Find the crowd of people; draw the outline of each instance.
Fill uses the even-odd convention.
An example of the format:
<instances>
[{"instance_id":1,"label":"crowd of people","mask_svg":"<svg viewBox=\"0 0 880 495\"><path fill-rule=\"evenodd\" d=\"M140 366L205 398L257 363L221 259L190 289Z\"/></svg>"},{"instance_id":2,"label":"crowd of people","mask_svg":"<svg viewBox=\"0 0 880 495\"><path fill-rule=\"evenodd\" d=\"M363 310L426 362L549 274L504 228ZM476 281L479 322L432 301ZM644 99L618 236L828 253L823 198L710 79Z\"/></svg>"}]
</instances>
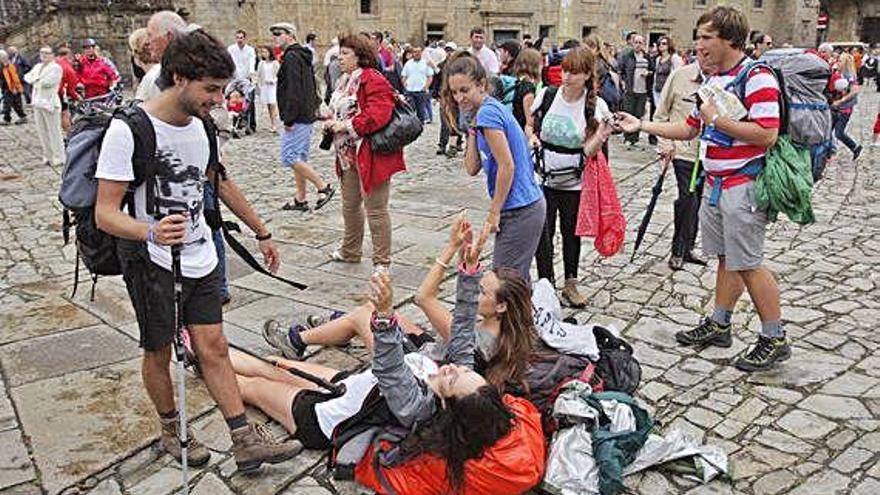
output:
<instances>
[{"instance_id":1,"label":"crowd of people","mask_svg":"<svg viewBox=\"0 0 880 495\"><path fill-rule=\"evenodd\" d=\"M94 216L99 229L117 237L123 276L139 325L145 387L163 426L159 444L172 456L181 458L180 432L169 367L175 333L172 261L179 252L183 284L183 320L200 373L230 428L236 464L244 472L294 457L302 448L335 449L372 427L396 425L410 431L402 461L382 465L374 460L384 445L367 443L351 463L355 480L381 493L522 493L542 482L548 420L546 370L535 363L572 361L577 376L599 353L573 347L552 310L557 287L553 250L559 223L564 277L558 297L573 308L588 304L577 285L583 235L592 235L601 254L617 254L625 226L602 224L615 209L608 140L620 133L627 149L640 149L640 133L647 134L664 166L672 165L678 189L668 267L681 271L685 263L708 264L694 252L699 229L704 253L718 261L713 311L696 326L673 336L682 345L731 347L732 314L743 291L748 291L760 319L760 335L732 364L746 372L769 370L792 355L783 324L776 278L763 264L767 213L755 206L755 180L780 134L782 92L773 71L750 63L774 47L770 34L749 35L748 21L737 8L718 6L698 18L694 48L684 54L669 35L648 47L642 34L630 33L621 49L595 35L546 48L543 40L507 40L490 49L482 28L471 29L467 47L446 41L401 46L386 32L341 34L319 59L314 32L300 40L296 25L282 21L269 27L272 43L254 48L241 29L230 46L171 11L158 12L129 38L137 110L156 135L153 174L145 179L137 159L143 140L126 120L113 118L103 138L95 172L99 184ZM222 231L203 214L222 202L253 231L268 269L275 273L281 260L269 230L221 162L226 138L256 133L258 106L264 105L271 133L278 133L280 165L294 176L293 194L280 210L318 211L333 199L337 186L309 164L315 127L319 128L322 149L333 150L345 233L328 258L337 263L361 263L366 222L373 242L369 302L353 311L293 322L266 321L263 336L287 358L278 363L346 387L339 396L244 353L230 352L223 331L223 306L229 299ZM371 137L391 125L404 100L425 125L440 120L438 154L462 155L465 173L485 176L487 217L481 226L459 217L414 299L432 328L421 328L393 310L391 179L406 170L404 148L378 152ZM90 38L77 56L66 46L40 48L40 61L31 68L12 46L0 52L4 123L26 123L25 101L31 104L46 163L62 165L69 107L116 92L120 74ZM863 148L845 133L862 84L877 74L877 57L838 52L824 44L816 52L834 69L827 90L835 135L858 160ZM373 366L357 373L302 362L307 345L343 345L355 337L365 341ZM715 100L699 101L693 97L703 85L729 87L741 81L744 117L735 119L720 111ZM295 441L279 444L244 415L245 403L258 407L290 431ZM438 298L440 284L449 270L457 271L455 305L451 312ZM208 449L187 432L189 465L203 465L211 458ZM495 236L490 270L480 262L486 241ZM611 185L600 205L594 204L595 180ZM539 299L537 285L549 283L551 297ZM591 332L590 327L573 325L574 332ZM316 191L313 207L308 201L310 186Z\"/></svg>"}]
</instances>

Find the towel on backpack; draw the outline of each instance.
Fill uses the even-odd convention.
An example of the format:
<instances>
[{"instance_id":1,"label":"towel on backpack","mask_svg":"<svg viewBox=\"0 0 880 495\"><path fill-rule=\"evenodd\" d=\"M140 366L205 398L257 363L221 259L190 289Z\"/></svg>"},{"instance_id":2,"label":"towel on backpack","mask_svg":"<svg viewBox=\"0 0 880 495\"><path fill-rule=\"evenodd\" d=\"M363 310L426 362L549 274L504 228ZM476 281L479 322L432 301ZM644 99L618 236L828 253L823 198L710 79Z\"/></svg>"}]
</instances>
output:
<instances>
[{"instance_id":1,"label":"towel on backpack","mask_svg":"<svg viewBox=\"0 0 880 495\"><path fill-rule=\"evenodd\" d=\"M601 256L610 257L621 251L626 231L626 220L623 214L610 168L603 152L599 152L594 156L588 158L583 174L579 209L575 234L582 237L595 237L594 246Z\"/></svg>"}]
</instances>

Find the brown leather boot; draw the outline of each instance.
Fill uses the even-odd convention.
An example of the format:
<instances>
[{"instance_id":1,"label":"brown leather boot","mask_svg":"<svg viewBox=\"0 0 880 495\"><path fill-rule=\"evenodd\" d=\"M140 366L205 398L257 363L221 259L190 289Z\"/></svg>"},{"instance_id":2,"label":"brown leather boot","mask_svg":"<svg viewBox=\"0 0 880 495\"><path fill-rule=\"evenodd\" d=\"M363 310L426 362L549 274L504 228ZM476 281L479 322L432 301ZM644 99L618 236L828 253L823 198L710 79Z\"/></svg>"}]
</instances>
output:
<instances>
[{"instance_id":1,"label":"brown leather boot","mask_svg":"<svg viewBox=\"0 0 880 495\"><path fill-rule=\"evenodd\" d=\"M582 308L586 306L587 302L586 298L578 291L577 284L577 279L572 278L567 280L566 278L564 287L562 291L562 296L568 303L571 307L578 308Z\"/></svg>"},{"instance_id":2,"label":"brown leather boot","mask_svg":"<svg viewBox=\"0 0 880 495\"><path fill-rule=\"evenodd\" d=\"M160 418L162 429L159 444L164 451L171 455L179 462L181 462L181 448L178 435L179 427L179 420L177 416L171 419ZM194 438L190 429L188 427L187 434L189 441L187 449L187 462L188 466L196 467L204 465L210 460L211 455L208 449Z\"/></svg>"},{"instance_id":3,"label":"brown leather boot","mask_svg":"<svg viewBox=\"0 0 880 495\"><path fill-rule=\"evenodd\" d=\"M303 445L297 440L279 444L274 438L271 432L262 425L251 424L231 431L231 435L233 443L232 450L239 472L245 473L252 472L260 468L263 463L276 464L291 459L303 450Z\"/></svg>"}]
</instances>

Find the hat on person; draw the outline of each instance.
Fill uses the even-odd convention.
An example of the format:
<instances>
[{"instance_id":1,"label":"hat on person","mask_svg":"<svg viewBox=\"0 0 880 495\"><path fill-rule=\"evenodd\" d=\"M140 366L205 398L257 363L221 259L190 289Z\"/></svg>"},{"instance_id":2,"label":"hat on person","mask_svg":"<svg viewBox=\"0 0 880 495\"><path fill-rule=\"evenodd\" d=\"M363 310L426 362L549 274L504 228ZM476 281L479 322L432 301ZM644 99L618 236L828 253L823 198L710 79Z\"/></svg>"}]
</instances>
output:
<instances>
[{"instance_id":1,"label":"hat on person","mask_svg":"<svg viewBox=\"0 0 880 495\"><path fill-rule=\"evenodd\" d=\"M269 28L270 32L281 31L285 31L289 34L296 35L296 28L294 24L286 22L280 22L274 24Z\"/></svg>"},{"instance_id":2,"label":"hat on person","mask_svg":"<svg viewBox=\"0 0 880 495\"><path fill-rule=\"evenodd\" d=\"M456 51L458 48L456 43L452 41L450 41L445 43L444 49L448 51Z\"/></svg>"},{"instance_id":3,"label":"hat on person","mask_svg":"<svg viewBox=\"0 0 880 495\"><path fill-rule=\"evenodd\" d=\"M83 42L83 47L92 47L97 46L97 43L95 39L91 38L86 38Z\"/></svg>"}]
</instances>

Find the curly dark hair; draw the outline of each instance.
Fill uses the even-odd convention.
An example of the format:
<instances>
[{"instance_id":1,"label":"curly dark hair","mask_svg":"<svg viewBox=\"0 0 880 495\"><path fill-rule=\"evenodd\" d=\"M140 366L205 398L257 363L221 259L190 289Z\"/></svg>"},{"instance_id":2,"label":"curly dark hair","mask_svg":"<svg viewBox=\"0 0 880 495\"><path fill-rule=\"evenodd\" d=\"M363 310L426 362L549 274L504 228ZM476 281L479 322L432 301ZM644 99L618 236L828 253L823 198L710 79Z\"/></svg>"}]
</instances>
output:
<instances>
[{"instance_id":1,"label":"curly dark hair","mask_svg":"<svg viewBox=\"0 0 880 495\"><path fill-rule=\"evenodd\" d=\"M358 66L362 68L373 68L379 70L380 66L378 56L378 48L375 43L368 34L361 33L359 34L350 34L346 35L339 40L339 47L342 48L344 47L353 50L358 60Z\"/></svg>"},{"instance_id":2,"label":"curly dark hair","mask_svg":"<svg viewBox=\"0 0 880 495\"><path fill-rule=\"evenodd\" d=\"M230 55L225 47L218 39L201 29L185 33L178 33L169 44L162 57L160 75L157 81L157 86L163 90L174 85L174 76L176 75L192 81L206 78L227 79L231 78L235 70L235 65Z\"/></svg>"}]
</instances>

